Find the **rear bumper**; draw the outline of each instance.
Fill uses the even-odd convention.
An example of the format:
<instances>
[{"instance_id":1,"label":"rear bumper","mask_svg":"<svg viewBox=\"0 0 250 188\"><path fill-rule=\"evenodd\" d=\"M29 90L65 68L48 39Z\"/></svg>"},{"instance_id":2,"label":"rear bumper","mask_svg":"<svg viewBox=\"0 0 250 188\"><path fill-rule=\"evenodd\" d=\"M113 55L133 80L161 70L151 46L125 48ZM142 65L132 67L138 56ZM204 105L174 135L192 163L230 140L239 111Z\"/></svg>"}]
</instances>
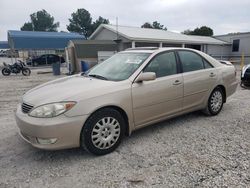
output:
<instances>
[{"instance_id":1,"label":"rear bumper","mask_svg":"<svg viewBox=\"0 0 250 188\"><path fill-rule=\"evenodd\" d=\"M51 150L71 148L78 147L80 146L80 136L83 125L87 118L87 116L67 117L65 115L61 115L57 117L51 118L37 118L31 117L21 111L21 106L19 105L17 109L16 116L16 122L18 127L20 131L20 135L25 141L38 148ZM45 143L40 141L53 140L53 143Z\"/></svg>"}]
</instances>

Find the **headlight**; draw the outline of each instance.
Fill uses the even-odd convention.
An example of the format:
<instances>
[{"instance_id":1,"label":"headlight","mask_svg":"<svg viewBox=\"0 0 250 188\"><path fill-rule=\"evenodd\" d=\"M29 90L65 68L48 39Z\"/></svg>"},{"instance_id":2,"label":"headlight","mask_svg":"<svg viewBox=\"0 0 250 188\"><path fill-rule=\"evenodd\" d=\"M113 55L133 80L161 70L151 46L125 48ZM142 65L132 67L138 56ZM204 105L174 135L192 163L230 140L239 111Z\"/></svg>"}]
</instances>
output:
<instances>
[{"instance_id":1,"label":"headlight","mask_svg":"<svg viewBox=\"0 0 250 188\"><path fill-rule=\"evenodd\" d=\"M57 103L53 103L47 104L40 106L37 107L32 110L29 114L29 116L41 118L49 118L57 116L63 113L64 113L72 108L76 103L74 102L61 102Z\"/></svg>"}]
</instances>

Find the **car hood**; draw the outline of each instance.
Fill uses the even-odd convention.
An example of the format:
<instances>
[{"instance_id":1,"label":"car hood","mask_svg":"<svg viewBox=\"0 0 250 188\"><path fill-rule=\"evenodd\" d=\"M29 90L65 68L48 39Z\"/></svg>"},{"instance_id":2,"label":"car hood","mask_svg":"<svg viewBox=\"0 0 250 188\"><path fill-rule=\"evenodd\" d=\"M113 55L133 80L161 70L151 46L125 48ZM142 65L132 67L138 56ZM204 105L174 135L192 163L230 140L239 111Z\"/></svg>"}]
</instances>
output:
<instances>
[{"instance_id":1,"label":"car hood","mask_svg":"<svg viewBox=\"0 0 250 188\"><path fill-rule=\"evenodd\" d=\"M38 86L32 89L25 93L22 99L26 103L36 106L49 103L65 101L76 101L85 100L89 98L95 97L99 95L103 95L113 91L114 88L121 83L112 81L108 81L77 75L78 76L73 76L57 79Z\"/></svg>"}]
</instances>

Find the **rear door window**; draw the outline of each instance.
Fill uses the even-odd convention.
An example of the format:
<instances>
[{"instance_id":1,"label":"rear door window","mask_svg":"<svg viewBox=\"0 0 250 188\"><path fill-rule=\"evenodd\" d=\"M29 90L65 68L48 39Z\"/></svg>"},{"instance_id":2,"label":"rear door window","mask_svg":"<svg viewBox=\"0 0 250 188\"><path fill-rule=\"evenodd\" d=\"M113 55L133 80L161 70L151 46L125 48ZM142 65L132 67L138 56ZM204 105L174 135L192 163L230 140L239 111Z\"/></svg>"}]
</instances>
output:
<instances>
[{"instance_id":1,"label":"rear door window","mask_svg":"<svg viewBox=\"0 0 250 188\"><path fill-rule=\"evenodd\" d=\"M204 69L204 65L202 57L197 54L193 52L187 51L178 51L178 52L180 59L180 60L182 64L183 72L197 71L198 70Z\"/></svg>"}]
</instances>

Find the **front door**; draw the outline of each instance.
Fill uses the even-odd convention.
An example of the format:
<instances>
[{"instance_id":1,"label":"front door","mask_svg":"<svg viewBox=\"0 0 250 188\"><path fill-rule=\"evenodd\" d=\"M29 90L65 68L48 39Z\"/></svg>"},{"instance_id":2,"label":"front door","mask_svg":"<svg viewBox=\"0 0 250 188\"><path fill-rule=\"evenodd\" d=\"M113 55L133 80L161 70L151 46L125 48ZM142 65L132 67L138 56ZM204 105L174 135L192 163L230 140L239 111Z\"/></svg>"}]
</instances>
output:
<instances>
[{"instance_id":1,"label":"front door","mask_svg":"<svg viewBox=\"0 0 250 188\"><path fill-rule=\"evenodd\" d=\"M183 93L183 79L182 74L178 74L175 52L164 52L154 57L144 70L143 72L156 72L156 79L152 81L145 81L141 83L133 83L132 88L132 94L133 106L134 118L135 126L142 126L145 124L150 123L150 121L159 120L171 115L177 112L181 111L182 107Z\"/></svg>"}]
</instances>

